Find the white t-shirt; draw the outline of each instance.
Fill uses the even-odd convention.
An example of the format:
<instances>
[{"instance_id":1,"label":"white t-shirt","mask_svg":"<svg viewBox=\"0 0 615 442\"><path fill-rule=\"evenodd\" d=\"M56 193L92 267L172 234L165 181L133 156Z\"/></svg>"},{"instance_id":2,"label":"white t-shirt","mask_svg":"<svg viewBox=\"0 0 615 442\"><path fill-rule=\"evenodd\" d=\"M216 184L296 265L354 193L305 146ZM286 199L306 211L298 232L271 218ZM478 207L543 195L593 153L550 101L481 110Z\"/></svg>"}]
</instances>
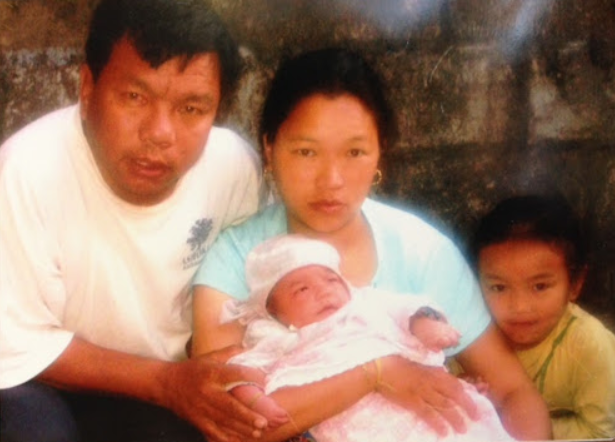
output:
<instances>
[{"instance_id":1,"label":"white t-shirt","mask_svg":"<svg viewBox=\"0 0 615 442\"><path fill-rule=\"evenodd\" d=\"M74 335L101 346L133 354L165 360L177 360L185 357L185 345L191 333L191 312L190 281L203 255L223 227L240 222L258 209L260 194L260 167L258 156L245 141L228 129L213 128L202 156L179 183L173 195L159 205L144 207L130 205L114 195L100 174L83 133L77 105L51 113L9 138L0 151L0 389L18 385L39 374L62 353Z\"/></svg>"}]
</instances>

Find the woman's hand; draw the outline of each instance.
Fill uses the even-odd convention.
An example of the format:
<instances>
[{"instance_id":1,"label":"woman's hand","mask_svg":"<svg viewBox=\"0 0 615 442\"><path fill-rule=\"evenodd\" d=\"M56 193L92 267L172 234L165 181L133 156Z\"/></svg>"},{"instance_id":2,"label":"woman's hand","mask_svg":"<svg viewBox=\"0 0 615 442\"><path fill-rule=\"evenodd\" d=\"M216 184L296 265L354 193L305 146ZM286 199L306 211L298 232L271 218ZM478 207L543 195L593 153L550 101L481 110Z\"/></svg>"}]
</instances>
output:
<instances>
[{"instance_id":1,"label":"woman's hand","mask_svg":"<svg viewBox=\"0 0 615 442\"><path fill-rule=\"evenodd\" d=\"M450 427L459 433L464 433L466 429L464 415L476 421L479 417L476 405L466 393L460 381L440 367L433 367L411 362L399 356L389 356L381 359L382 371L377 375L378 380L377 391L387 398L413 412L440 435L446 436Z\"/></svg>"}]
</instances>

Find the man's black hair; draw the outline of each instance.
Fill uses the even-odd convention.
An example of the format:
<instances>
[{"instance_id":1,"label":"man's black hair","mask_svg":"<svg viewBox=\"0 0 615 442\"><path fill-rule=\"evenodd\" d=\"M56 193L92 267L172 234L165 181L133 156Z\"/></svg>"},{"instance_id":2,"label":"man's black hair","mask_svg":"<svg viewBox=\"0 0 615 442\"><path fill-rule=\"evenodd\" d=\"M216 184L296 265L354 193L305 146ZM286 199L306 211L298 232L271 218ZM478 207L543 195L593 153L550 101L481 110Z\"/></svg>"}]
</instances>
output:
<instances>
[{"instance_id":1,"label":"man's black hair","mask_svg":"<svg viewBox=\"0 0 615 442\"><path fill-rule=\"evenodd\" d=\"M224 99L233 91L241 70L241 62L236 44L218 15L202 0L101 0L94 11L85 48L86 60L95 82L108 62L115 44L126 36L142 58L154 68L175 57L183 57L187 63L193 57L202 53L213 52L218 53L221 69L221 94Z\"/></svg>"}]
</instances>

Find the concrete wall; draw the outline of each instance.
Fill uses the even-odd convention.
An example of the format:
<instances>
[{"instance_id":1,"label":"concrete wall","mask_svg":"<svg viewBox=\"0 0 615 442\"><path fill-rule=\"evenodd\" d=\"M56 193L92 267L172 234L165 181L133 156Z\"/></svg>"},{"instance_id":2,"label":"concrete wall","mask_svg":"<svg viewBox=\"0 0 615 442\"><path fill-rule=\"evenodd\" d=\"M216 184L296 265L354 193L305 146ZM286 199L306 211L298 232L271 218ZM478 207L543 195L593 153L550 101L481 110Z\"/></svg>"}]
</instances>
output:
<instances>
[{"instance_id":1,"label":"concrete wall","mask_svg":"<svg viewBox=\"0 0 615 442\"><path fill-rule=\"evenodd\" d=\"M463 245L478 218L502 197L520 193L558 189L565 194L583 217L594 253L592 266L582 303L615 325L615 24L615 2L608 0L211 0L242 46L248 69L226 122L254 141L257 115L267 83L281 56L306 49L332 45L347 45L360 51L376 65L390 86L402 137L387 159L385 180L380 190L381 195L422 212ZM93 0L0 0L0 141L24 124L49 110L75 101L78 83L78 64Z\"/></svg>"}]
</instances>

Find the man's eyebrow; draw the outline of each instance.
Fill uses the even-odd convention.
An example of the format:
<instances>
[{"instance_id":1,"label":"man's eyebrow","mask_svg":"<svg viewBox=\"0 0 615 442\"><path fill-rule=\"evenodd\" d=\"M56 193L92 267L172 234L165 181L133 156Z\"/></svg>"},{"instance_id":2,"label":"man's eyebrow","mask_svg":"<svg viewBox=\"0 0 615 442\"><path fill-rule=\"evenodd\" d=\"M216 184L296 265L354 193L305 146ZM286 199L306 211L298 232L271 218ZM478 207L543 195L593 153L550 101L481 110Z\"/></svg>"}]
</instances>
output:
<instances>
[{"instance_id":1,"label":"man's eyebrow","mask_svg":"<svg viewBox=\"0 0 615 442\"><path fill-rule=\"evenodd\" d=\"M211 94L207 93L203 94L194 94L192 93L182 97L181 98L182 101L191 102L198 102L207 105L211 105L215 102Z\"/></svg>"},{"instance_id":2,"label":"man's eyebrow","mask_svg":"<svg viewBox=\"0 0 615 442\"><path fill-rule=\"evenodd\" d=\"M190 92L185 95L179 95L179 101L190 102L198 102L207 105L213 105L214 99L212 95L207 92L200 94ZM128 78L128 83L146 92L151 94L158 95L154 89L146 82L139 78L130 77L132 78Z\"/></svg>"}]
</instances>

